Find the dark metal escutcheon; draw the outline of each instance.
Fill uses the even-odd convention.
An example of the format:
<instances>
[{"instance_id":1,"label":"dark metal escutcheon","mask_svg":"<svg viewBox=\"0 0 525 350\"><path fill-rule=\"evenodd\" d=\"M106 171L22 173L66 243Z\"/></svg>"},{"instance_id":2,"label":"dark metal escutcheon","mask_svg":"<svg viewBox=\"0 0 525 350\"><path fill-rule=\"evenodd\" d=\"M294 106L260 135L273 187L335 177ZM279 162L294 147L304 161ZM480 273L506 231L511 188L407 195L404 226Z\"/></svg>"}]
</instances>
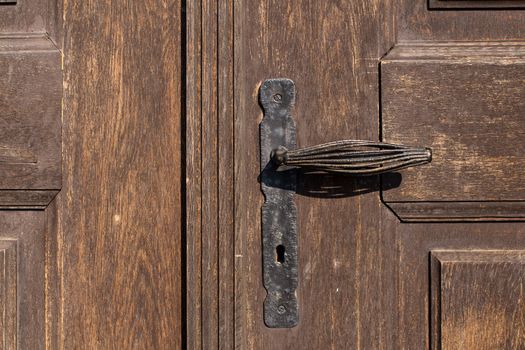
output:
<instances>
[{"instance_id":1,"label":"dark metal escutcheon","mask_svg":"<svg viewBox=\"0 0 525 350\"><path fill-rule=\"evenodd\" d=\"M298 284L298 250L296 226L296 207L293 197L295 192L296 176L296 171L277 170L278 165L271 162L270 155L272 150L283 145L290 149L295 149L295 124L290 114L295 100L295 87L293 81L286 79L273 79L263 82L260 91L260 101L264 109L264 117L260 125L261 159L261 182L262 190L265 196L265 202L262 208L263 271L264 277L264 285L268 293L264 305L264 319L266 326L274 328L288 328L296 326L298 322L298 305L295 292Z\"/></svg>"},{"instance_id":2,"label":"dark metal escutcheon","mask_svg":"<svg viewBox=\"0 0 525 350\"><path fill-rule=\"evenodd\" d=\"M267 326L277 328L289 328L298 324L298 304L295 292L298 284L298 251L296 222L297 212L293 197L296 189L297 177L297 169L302 168L319 172L328 172L345 173L351 175L376 175L428 163L432 160L431 148L405 146L372 141L354 140L341 140L296 150L296 130L295 123L290 113L295 101L295 85L290 79L270 79L263 83L260 90L260 100L264 110L264 116L260 126L261 158L261 186L266 199L262 209L263 260L264 285L268 293L264 305L264 319Z\"/></svg>"}]
</instances>

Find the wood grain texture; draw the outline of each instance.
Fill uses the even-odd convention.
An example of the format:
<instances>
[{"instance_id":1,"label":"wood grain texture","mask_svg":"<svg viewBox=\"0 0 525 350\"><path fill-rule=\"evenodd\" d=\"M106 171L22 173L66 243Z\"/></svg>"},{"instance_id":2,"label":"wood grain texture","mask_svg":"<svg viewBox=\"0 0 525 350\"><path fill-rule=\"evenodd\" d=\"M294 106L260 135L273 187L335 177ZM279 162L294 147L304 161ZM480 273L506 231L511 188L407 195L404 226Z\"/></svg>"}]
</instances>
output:
<instances>
[{"instance_id":1,"label":"wood grain texture","mask_svg":"<svg viewBox=\"0 0 525 350\"><path fill-rule=\"evenodd\" d=\"M203 290L202 299L203 322L202 327L202 348L219 348L219 284L219 241L218 232L220 224L220 219L218 215L219 206L218 201L219 184L218 171L219 164L218 153L219 146L218 141L218 87L217 79L218 71L218 42L217 31L218 1L201 1L201 11L203 18L201 30L202 39L202 58L203 64L201 73L203 82L201 100L202 109L201 140L202 144L201 153L201 165L203 170L202 183L202 240L202 286Z\"/></svg>"},{"instance_id":2,"label":"wood grain texture","mask_svg":"<svg viewBox=\"0 0 525 350\"><path fill-rule=\"evenodd\" d=\"M393 348L400 348L421 349L430 348L431 340L438 340L431 331L431 300L437 294L430 289L431 281L436 275L432 274L429 256L430 252L438 250L479 251L493 250L502 251L523 250L523 235L525 231L522 223L426 223L396 224L392 223L388 227L390 233L395 235L397 239L396 250L397 262L395 287L398 313L395 315L397 320L396 337ZM491 282L487 280L479 293L495 297L500 292L506 293L505 289L498 287L497 279ZM490 340L485 339L482 334L478 333L478 348L484 348L485 344L490 345ZM488 279L492 276L502 276L501 281L506 281L507 274L499 271L494 275L489 271L485 271ZM383 223L397 221L386 210L383 217ZM460 315L467 310L461 305L455 305L455 315ZM471 290L466 278L460 289L466 291ZM473 274L483 279L481 270L475 271L475 264ZM480 325L483 329L484 320L470 326ZM516 299L512 299L509 304L516 305ZM449 341L453 342L454 338L451 333ZM462 277L458 277L457 282L461 282ZM506 267L512 268L508 263ZM505 262L500 265L505 267ZM467 305L466 301L462 304Z\"/></svg>"},{"instance_id":3,"label":"wood grain texture","mask_svg":"<svg viewBox=\"0 0 525 350\"><path fill-rule=\"evenodd\" d=\"M397 41L420 40L473 41L504 40L522 40L525 35L525 27L522 23L525 19L525 12L520 10L508 10L500 9L496 10L462 11L453 10L445 11L434 10L428 11L428 0L402 0L397 2L396 9L397 13L396 17ZM465 7L469 3L488 3L492 1L482 0L460 0L456 3L463 3ZM522 0L508 0L508 3L512 2L517 3ZM499 2L503 3L506 0L495 0L491 3ZM448 0L440 0L439 3L452 2Z\"/></svg>"},{"instance_id":4,"label":"wood grain texture","mask_svg":"<svg viewBox=\"0 0 525 350\"><path fill-rule=\"evenodd\" d=\"M56 246L60 299L58 314L59 324L58 349L86 348L95 349L181 349L181 233L181 3L175 0L159 0L104 2L92 1L64 1L64 50L65 88L63 137L64 177L63 188L57 199L59 231Z\"/></svg>"},{"instance_id":5,"label":"wood grain texture","mask_svg":"<svg viewBox=\"0 0 525 350\"><path fill-rule=\"evenodd\" d=\"M383 194L385 202L480 201L519 201L525 199L525 187L522 180L525 175L525 145L522 141L523 129L522 116L525 111L525 95L522 88L525 69L525 46L517 43L476 43L440 45L436 47L408 45L394 48L381 64L382 114L383 140L387 142L430 147L433 151L433 159L431 164L403 171L402 185Z\"/></svg>"},{"instance_id":6,"label":"wood grain texture","mask_svg":"<svg viewBox=\"0 0 525 350\"><path fill-rule=\"evenodd\" d=\"M390 203L398 214L403 211L404 220L426 221L440 221L440 223L419 223L403 224L388 210L382 211L382 236L395 236L395 259L392 282L396 307L394 340L392 348L422 349L431 347L431 341L438 341L438 335L431 331L431 297L436 294L429 290L429 253L433 250L499 250L503 251L523 249L523 224L507 222L464 223L464 221L489 220L506 220L506 216L515 219L521 216L521 202L455 202L443 203L438 198L436 202ZM428 11L426 0L404 0L397 5L396 24L398 45L390 53L394 64L402 61L416 69L426 64L435 64L433 72L427 71L427 77L431 82L456 64L463 67L469 66L468 61L472 60L471 77L463 76L465 90L451 100L446 88L435 85L426 87L437 90L424 92L418 87L414 92L415 96L430 93L438 100L442 94L447 98L446 109L459 109L475 95L480 96L499 86L498 99L513 98L515 90L502 88L506 84L478 88L467 86L470 79L477 80L475 72L486 78L495 67L507 65L510 70L522 61L523 53L521 41L525 35L522 24L524 19L524 11ZM472 333L477 335L477 348L490 347L492 341L478 331L488 324L480 319L470 324ZM434 115L423 111L427 106L421 103L412 105L414 109L411 113L419 115L405 133L421 124L423 119ZM486 295L495 295L500 291L505 294L512 291L498 289L497 284L485 280L483 290ZM479 130L478 138L464 149L483 146L486 130ZM456 76L449 75L450 81L442 84L453 90L458 86L458 79L463 73ZM511 180L516 170L509 168L497 180L505 183L507 175ZM449 333L448 345L461 340L461 335ZM494 109L500 108L500 103L489 103L484 113L490 113ZM447 114L440 122L455 124L454 118ZM460 305L456 305L455 315L460 315L465 309ZM399 190L410 191L403 183L407 176L403 176ZM457 137L459 131L451 129L447 137ZM491 182L484 191L491 192L491 187L499 184ZM459 134L473 135L474 131L462 130ZM432 184L431 188L438 193L441 185ZM455 196L459 198L464 195L461 188ZM519 80L519 76L513 76L509 82ZM494 144L494 149L498 150L499 138ZM479 121L473 121L472 126L476 128ZM506 126L503 120L497 127ZM477 273L480 281L486 278ZM403 118L402 114L396 114L395 118ZM454 148L446 146L447 153ZM485 193L479 190L479 198ZM442 173L444 179L450 174ZM518 141L517 147L521 147L522 142ZM499 136L506 138L506 132ZM492 198L499 198L494 192ZM505 164L506 158L500 157ZM459 326L456 330L466 329ZM508 106L509 110L517 106ZM418 142L416 138L409 142Z\"/></svg>"},{"instance_id":7,"label":"wood grain texture","mask_svg":"<svg viewBox=\"0 0 525 350\"><path fill-rule=\"evenodd\" d=\"M433 349L521 349L525 343L525 308L523 303L525 252L513 250L493 251L480 251L476 250L456 251L431 251L432 317Z\"/></svg>"},{"instance_id":8,"label":"wood grain texture","mask_svg":"<svg viewBox=\"0 0 525 350\"><path fill-rule=\"evenodd\" d=\"M227 17L231 4L214 1L191 2L188 13L188 112L188 194L188 284L195 287L188 299L189 322L188 337L192 348L292 348L425 349L430 345L429 300L429 252L433 249L522 249L523 226L517 223L423 223L403 224L379 200L377 178L354 180L336 176L301 179L299 189L301 280L298 299L307 307L298 328L288 330L269 330L263 325L262 304L265 294L261 279L260 206L263 198L259 191L257 126L262 116L257 99L258 85L262 80L273 77L286 77L296 80L299 90L296 112L299 128L299 145L304 146L342 138L379 139L378 60L392 47L395 30L399 40L497 40L520 39L523 35L523 14L518 11L477 12L457 11L428 11L426 0L383 1L369 2L321 2L234 1L233 19ZM231 184L230 160L226 151L232 142L233 137L234 160L235 300L234 311L224 298L229 287L228 274L232 253L227 229L232 224L226 212L232 204L232 192L219 186ZM229 27L234 29L234 61L229 50ZM233 91L234 109L228 109L228 91ZM228 77L228 63L234 67L232 84ZM235 322L234 345L230 334L232 317ZM232 117L234 122L233 134L228 129ZM476 208L466 208L474 214L479 215Z\"/></svg>"},{"instance_id":9,"label":"wood grain texture","mask_svg":"<svg viewBox=\"0 0 525 350\"><path fill-rule=\"evenodd\" d=\"M187 191L188 287L191 291L188 295L188 348L233 348L234 337L238 335L234 326L234 260L233 161L233 60L233 1L210 1L188 2L187 13L187 168Z\"/></svg>"},{"instance_id":10,"label":"wood grain texture","mask_svg":"<svg viewBox=\"0 0 525 350\"><path fill-rule=\"evenodd\" d=\"M0 36L0 125L0 190L58 190L61 186L61 109L62 87L61 54L48 38L41 36L22 35L16 36Z\"/></svg>"},{"instance_id":11,"label":"wood grain texture","mask_svg":"<svg viewBox=\"0 0 525 350\"><path fill-rule=\"evenodd\" d=\"M15 4L2 4L0 7L0 32L7 33L45 33L48 20L48 7L51 2L55 2L55 0L17 0Z\"/></svg>"},{"instance_id":12,"label":"wood grain texture","mask_svg":"<svg viewBox=\"0 0 525 350\"><path fill-rule=\"evenodd\" d=\"M235 210L234 206L235 196L234 189L235 177L233 173L235 166L235 155L234 124L234 64L234 1L222 1L218 0L217 30L218 46L218 68L217 72L218 92L218 122L217 126L218 134L218 190L218 216L219 228L218 232L219 244L219 292L218 296L219 302L219 349L227 349L235 347L235 312L234 308L235 292L235 259L234 255L235 247Z\"/></svg>"},{"instance_id":13,"label":"wood grain texture","mask_svg":"<svg viewBox=\"0 0 525 350\"><path fill-rule=\"evenodd\" d=\"M43 211L12 211L0 211L0 249L1 253L0 274L1 283L0 294L1 326L0 349L45 349L45 286L44 282L45 262L44 256L45 224Z\"/></svg>"},{"instance_id":14,"label":"wood grain texture","mask_svg":"<svg viewBox=\"0 0 525 350\"><path fill-rule=\"evenodd\" d=\"M0 208L5 209L44 209L48 206L58 193L58 190L0 190Z\"/></svg>"},{"instance_id":15,"label":"wood grain texture","mask_svg":"<svg viewBox=\"0 0 525 350\"><path fill-rule=\"evenodd\" d=\"M384 265L378 217L381 206L378 196L376 177L367 183L374 189L357 197L366 181L334 176L300 179L300 195L296 196L298 211L299 257L299 286L297 293L301 312L299 325L291 329L268 329L263 322L262 306L266 293L262 285L260 212L263 199L257 179L259 158L258 125L262 117L257 94L260 82L269 78L290 78L296 82L297 90L296 108L293 112L297 125L299 147L346 138L378 139L378 61L391 45L387 35L380 34L384 28L391 28L387 1L351 2L347 1L327 2L297 1L293 3L276 1L237 1L235 5L235 81L235 216L236 296L235 311L237 347L243 349L306 349L347 348L370 349L381 348L388 344L389 319L374 316L389 313L388 292L382 284L381 275L391 267ZM322 188L339 188L339 195L322 194Z\"/></svg>"},{"instance_id":16,"label":"wood grain texture","mask_svg":"<svg viewBox=\"0 0 525 350\"><path fill-rule=\"evenodd\" d=\"M203 336L209 336L203 334L203 322L209 319L202 308L203 294L208 293L208 289L203 288L202 259L202 175L202 123L201 94L203 81L201 79L202 63L201 42L202 38L201 22L202 24L201 1L187 1L186 16L186 126L186 221L186 264L187 278L186 282L187 292L186 308L187 312L186 326L187 330L186 340L188 349L202 349Z\"/></svg>"},{"instance_id":17,"label":"wood grain texture","mask_svg":"<svg viewBox=\"0 0 525 350\"><path fill-rule=\"evenodd\" d=\"M497 221L501 222L508 221L525 221L525 202L521 201L475 201L453 202L438 201L436 202L384 202L395 214L398 218L404 222L465 222L488 221Z\"/></svg>"}]
</instances>

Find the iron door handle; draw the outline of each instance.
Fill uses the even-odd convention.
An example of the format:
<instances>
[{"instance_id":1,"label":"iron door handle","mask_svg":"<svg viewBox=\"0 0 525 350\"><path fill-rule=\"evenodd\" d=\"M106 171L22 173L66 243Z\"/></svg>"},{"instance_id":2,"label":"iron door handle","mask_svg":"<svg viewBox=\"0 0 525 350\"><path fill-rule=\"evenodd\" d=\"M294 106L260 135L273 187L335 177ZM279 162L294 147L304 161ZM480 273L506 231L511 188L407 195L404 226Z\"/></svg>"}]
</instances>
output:
<instances>
[{"instance_id":1,"label":"iron door handle","mask_svg":"<svg viewBox=\"0 0 525 350\"><path fill-rule=\"evenodd\" d=\"M332 142L300 149L296 149L296 124L292 114L296 92L294 82L288 79L270 79L263 82L260 89L260 101L265 113L260 124L261 175L261 188L265 198L261 214L262 232L263 282L268 294L264 302L264 319L267 326L275 328L288 328L296 326L299 321L299 307L296 292L299 276L298 256L299 250L297 235L297 209L294 199L298 175L295 167L324 172L340 172L352 175L374 175L397 170L430 162L432 157L431 148L422 148L369 141L345 140Z\"/></svg>"},{"instance_id":2,"label":"iron door handle","mask_svg":"<svg viewBox=\"0 0 525 350\"><path fill-rule=\"evenodd\" d=\"M341 140L300 149L288 150L285 146L280 146L271 152L271 159L276 166L291 166L326 172L338 172L356 175L374 175L398 170L431 162L432 152L430 148L420 148L379 142L356 140Z\"/></svg>"}]
</instances>

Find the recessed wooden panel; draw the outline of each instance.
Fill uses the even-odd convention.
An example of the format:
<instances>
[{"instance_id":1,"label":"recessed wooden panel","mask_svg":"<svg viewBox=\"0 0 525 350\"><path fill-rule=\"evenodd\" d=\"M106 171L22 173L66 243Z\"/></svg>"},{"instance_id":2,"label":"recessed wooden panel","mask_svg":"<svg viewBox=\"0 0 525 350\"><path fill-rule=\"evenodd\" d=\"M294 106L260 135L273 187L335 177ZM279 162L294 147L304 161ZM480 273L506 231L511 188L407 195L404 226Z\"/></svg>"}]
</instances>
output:
<instances>
[{"instance_id":1,"label":"recessed wooden panel","mask_svg":"<svg viewBox=\"0 0 525 350\"><path fill-rule=\"evenodd\" d=\"M525 46L520 43L468 43L460 44L438 43L419 43L414 45L402 45L394 48L381 64L382 114L383 140L387 142L427 146L433 148L433 162L429 165L402 171L402 181L399 187L383 192L383 198L403 220L447 220L447 218L485 220L524 220L518 209L525 197L525 152L523 115L525 115ZM462 202L459 206L449 202ZM499 202L494 205L485 202Z\"/></svg>"},{"instance_id":2,"label":"recessed wooden panel","mask_svg":"<svg viewBox=\"0 0 525 350\"><path fill-rule=\"evenodd\" d=\"M521 0L429 0L429 9L473 9L496 8L521 8L525 7L525 1Z\"/></svg>"},{"instance_id":3,"label":"recessed wooden panel","mask_svg":"<svg viewBox=\"0 0 525 350\"><path fill-rule=\"evenodd\" d=\"M1 190L10 190L9 198L15 189L20 191L19 196L24 197L21 201L27 205L28 199L38 197L26 194L27 190L51 191L47 197L52 198L61 185L61 107L62 89L61 54L48 39L40 36L12 36L10 37L0 37L0 206L17 205L16 201L6 198ZM36 201L42 202L42 195Z\"/></svg>"},{"instance_id":4,"label":"recessed wooden panel","mask_svg":"<svg viewBox=\"0 0 525 350\"><path fill-rule=\"evenodd\" d=\"M432 251L431 256L431 288L432 328L431 341L433 349L460 349L464 350L503 349L521 349L525 343L525 307L524 298L525 276L525 251L501 251Z\"/></svg>"}]
</instances>

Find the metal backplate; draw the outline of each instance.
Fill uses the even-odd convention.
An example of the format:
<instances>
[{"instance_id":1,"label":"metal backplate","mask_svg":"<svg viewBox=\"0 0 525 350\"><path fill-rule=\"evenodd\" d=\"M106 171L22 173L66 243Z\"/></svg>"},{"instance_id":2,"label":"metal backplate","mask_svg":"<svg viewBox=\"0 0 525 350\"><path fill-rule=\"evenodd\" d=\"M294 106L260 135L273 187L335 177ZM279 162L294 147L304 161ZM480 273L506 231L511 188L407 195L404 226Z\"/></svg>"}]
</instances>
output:
<instances>
[{"instance_id":1,"label":"metal backplate","mask_svg":"<svg viewBox=\"0 0 525 350\"><path fill-rule=\"evenodd\" d=\"M295 169L278 168L271 160L270 153L279 146L284 146L289 149L295 149L296 143L295 123L290 113L295 101L295 86L292 80L284 79L272 79L264 81L260 90L260 101L264 110L264 117L260 125L261 167L261 187L266 199L262 209L262 221L263 263L264 285L267 291L267 295L264 305L264 318L266 326L274 328L288 328L296 326L298 322L298 305L295 291L298 284L298 250L296 226L297 209L294 200L297 174Z\"/></svg>"}]
</instances>

